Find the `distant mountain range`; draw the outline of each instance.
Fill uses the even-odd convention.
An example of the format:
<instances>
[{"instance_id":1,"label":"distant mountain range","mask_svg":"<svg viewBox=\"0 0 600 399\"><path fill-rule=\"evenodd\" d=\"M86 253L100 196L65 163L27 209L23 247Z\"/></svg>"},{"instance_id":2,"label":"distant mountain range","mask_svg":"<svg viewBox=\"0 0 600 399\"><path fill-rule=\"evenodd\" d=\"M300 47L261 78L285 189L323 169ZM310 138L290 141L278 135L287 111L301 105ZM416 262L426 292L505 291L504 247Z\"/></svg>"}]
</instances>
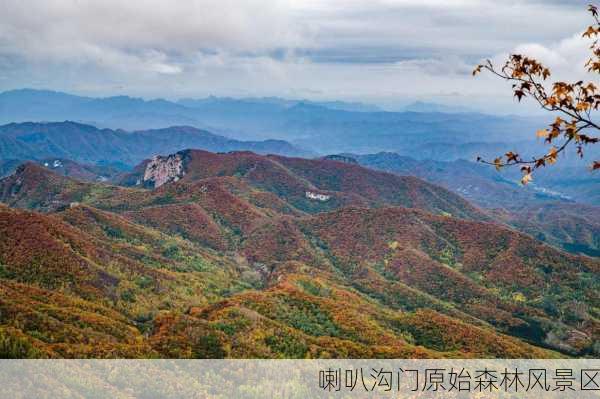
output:
<instances>
[{"instance_id":1,"label":"distant mountain range","mask_svg":"<svg viewBox=\"0 0 600 399\"><path fill-rule=\"evenodd\" d=\"M457 106L453 106L435 103L417 101L402 108L404 111L409 112L437 113L475 113L477 112L466 107Z\"/></svg>"},{"instance_id":2,"label":"distant mountain range","mask_svg":"<svg viewBox=\"0 0 600 399\"><path fill-rule=\"evenodd\" d=\"M515 168L508 168L498 171L488 165L464 160L446 161L420 160L390 152L383 152L375 154L360 155L354 154L341 154L367 167L391 172L402 175L413 175L443 186L457 193L480 206L488 208L500 207L510 209L517 209L528 203L538 203L559 201L568 202L578 202L594 205L600 205L600 175L589 170L561 166L538 170L532 183L525 187L520 184L521 172Z\"/></svg>"},{"instance_id":3,"label":"distant mountain range","mask_svg":"<svg viewBox=\"0 0 600 399\"><path fill-rule=\"evenodd\" d=\"M58 92L24 89L0 93L0 122L53 122L69 120L115 129L138 130L183 125L187 125L246 140L250 139L277 138L288 140L300 140L313 150L328 153L345 151L372 152L376 150L391 149L397 151L414 148L434 142L474 143L507 142L521 141L531 138L531 129L540 127L532 121L522 118L507 118L478 114L446 114L434 112L382 112L375 107L355 103L295 101L276 98L262 98L236 99L212 97L198 100L188 99L175 102L159 99L149 101L125 96L98 98L75 96Z\"/></svg>"},{"instance_id":4,"label":"distant mountain range","mask_svg":"<svg viewBox=\"0 0 600 399\"><path fill-rule=\"evenodd\" d=\"M450 161L461 159L473 160L478 156L492 159L504 152L518 150L524 158L548 150L536 137L533 133L550 122L540 117L496 116L470 112L447 113L450 110L436 104L416 103L409 106L410 112L384 112L373 106L358 103L301 101L276 98L254 98L238 99L214 97L169 101L161 99L146 100L124 96L101 98L81 97L58 92L25 89L0 93L0 122L53 122L70 120L103 128L134 130L144 130L180 126L190 126L216 134L245 141L252 141L276 138L287 141L309 151L322 154L349 152L366 154L389 151L419 159ZM573 152L562 157L562 164L584 169L585 165ZM587 163L600 155L600 149L590 147L586 156ZM198 147L193 142L187 147Z\"/></svg>"},{"instance_id":5,"label":"distant mountain range","mask_svg":"<svg viewBox=\"0 0 600 399\"><path fill-rule=\"evenodd\" d=\"M519 170L509 170L499 173L487 166L462 160L446 161L410 158L396 153L386 152L368 155L347 155L362 165L403 175L416 176L444 187L482 207L504 209L509 213L496 212L494 217L559 247L596 256L600 250L599 235L599 222L595 217L578 218L577 207L568 205L577 202L600 206L600 177L581 166L577 168L563 163L537 173L532 184L527 187L519 186ZM121 182L134 165L157 154L174 152L191 147L217 152L242 151L246 150L261 154L275 154L291 156L310 157L315 155L282 140L245 141L231 139L192 127L176 127L128 132L123 130L99 129L93 126L72 122L39 123L27 122L0 126L0 176L10 173L24 160L34 160L64 175L94 181ZM525 220L519 215L529 214L530 208L556 203L553 207L537 207L536 215L548 214L544 221ZM248 106L236 100L220 99L240 107L240 112ZM565 223L569 214L573 215L580 223ZM276 99L264 100L261 106L270 106ZM470 145L456 146L464 153ZM446 145L444 151L451 155L452 147ZM591 209L585 212L590 215L598 214ZM212 99L208 102L214 106L217 99ZM60 167L53 167L58 160ZM368 117L368 111L360 114ZM560 204L561 212L555 211Z\"/></svg>"},{"instance_id":6,"label":"distant mountain range","mask_svg":"<svg viewBox=\"0 0 600 399\"><path fill-rule=\"evenodd\" d=\"M565 249L597 256L600 249L600 224L593 207L585 212L591 217L580 218L578 212L582 211L582 205L572 205L576 202L600 206L600 177L586 170L578 171L571 167L559 167L537 173L534 182L527 187L519 186L519 170L510 170L500 173L484 165L461 160L447 162L443 161L419 160L393 153L386 152L368 155L349 154L345 157L368 167L403 175L416 176L442 186L484 208L501 208L509 213L496 212L492 217L528 232L549 243ZM251 141L233 140L191 127L178 127L130 132L121 130L101 129L73 122L54 123L16 123L0 126L0 176L11 173L24 160L33 160L63 175L90 181L105 181L124 184L128 175L130 184L136 181L129 172L133 165L161 153L173 152L191 146L216 152L248 150L258 153L311 157L313 155L286 142L277 140ZM555 203L552 207L537 208L535 215L547 214L543 221L524 220L520 215L529 214L531 208ZM567 223L567 215L571 215L581 223Z\"/></svg>"},{"instance_id":7,"label":"distant mountain range","mask_svg":"<svg viewBox=\"0 0 600 399\"><path fill-rule=\"evenodd\" d=\"M155 154L166 152L171 152L190 147L199 148L217 152L239 150L248 150L265 154L269 153L296 156L308 156L312 154L281 140L240 141L213 134L207 131L187 126L178 126L161 129L128 132L123 130L99 129L90 125L68 122L36 123L13 123L0 126L0 159L42 160L49 158L63 158L85 163L112 163L132 166Z\"/></svg>"},{"instance_id":8,"label":"distant mountain range","mask_svg":"<svg viewBox=\"0 0 600 399\"><path fill-rule=\"evenodd\" d=\"M331 156L336 159L348 162L355 162L368 167L401 175L415 176L446 188L479 206L492 210L493 217L534 236L541 240L569 251L585 253L591 256L600 256L600 176L589 171L576 172L571 168L542 170L535 176L535 182L525 187L519 184L519 170L505 170L500 173L491 167L463 160L449 162L425 160L418 160L393 153L379 153L367 155L348 154Z\"/></svg>"},{"instance_id":9,"label":"distant mountain range","mask_svg":"<svg viewBox=\"0 0 600 399\"><path fill-rule=\"evenodd\" d=\"M245 107L253 107L261 108L266 111L271 108L286 109L301 104L310 104L334 110L353 112L382 112L383 110L379 107L374 105L355 102L333 101L292 100L275 97L263 97L261 98L251 97L243 99L211 96L203 99L181 99L175 103L192 108L202 108L206 106L211 106L230 107L235 108L240 106Z\"/></svg>"},{"instance_id":10,"label":"distant mountain range","mask_svg":"<svg viewBox=\"0 0 600 399\"><path fill-rule=\"evenodd\" d=\"M0 230L0 333L3 356L32 357L172 357L304 358L311 357L373 358L454 357L544 358L598 355L596 306L598 302L600 261L587 257L568 254L491 220L490 216L452 192L419 179L370 169L342 160L313 160L240 152L218 154L196 150L187 150L146 159L120 181L128 187L79 180L54 173L62 167L28 162L0 182Z\"/></svg>"},{"instance_id":11,"label":"distant mountain range","mask_svg":"<svg viewBox=\"0 0 600 399\"><path fill-rule=\"evenodd\" d=\"M308 104L326 109L356 112L373 112L382 111L378 107L371 105L338 101L322 102L314 102L306 100L290 100L273 97L235 99L231 98L209 97L202 99L184 99L174 102L162 99L148 100L126 96L117 96L102 98L87 97L46 90L22 89L0 93L0 123L23 122L52 122L68 120L116 129L137 130L168 127L176 125L187 125L210 130L218 128L207 125L207 114L214 113L218 120L222 112L233 114L241 112L248 118L264 117L268 114L275 114L300 104ZM228 127L226 122L222 128ZM211 122L215 118L208 118Z\"/></svg>"}]
</instances>

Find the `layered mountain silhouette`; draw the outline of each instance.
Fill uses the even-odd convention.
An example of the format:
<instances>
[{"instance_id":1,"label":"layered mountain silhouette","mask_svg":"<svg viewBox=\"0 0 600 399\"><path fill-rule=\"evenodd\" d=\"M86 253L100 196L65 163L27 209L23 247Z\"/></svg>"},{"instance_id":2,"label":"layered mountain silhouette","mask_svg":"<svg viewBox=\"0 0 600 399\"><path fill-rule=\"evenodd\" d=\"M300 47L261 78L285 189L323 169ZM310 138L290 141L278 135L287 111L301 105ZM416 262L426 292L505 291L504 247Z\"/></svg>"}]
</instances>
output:
<instances>
[{"instance_id":1,"label":"layered mountain silhouette","mask_svg":"<svg viewBox=\"0 0 600 399\"><path fill-rule=\"evenodd\" d=\"M600 256L600 204L598 195L600 191L600 176L589 170L578 171L570 167L539 170L533 182L527 186L519 184L520 170L506 170L501 173L492 168L464 160L459 160L450 162L426 160L417 160L394 153L377 153L379 154L332 156L376 169L388 171L401 175L417 176L429 182L443 186L479 206L490 210L491 216L537 238L572 252L578 252L593 256Z\"/></svg>"},{"instance_id":2,"label":"layered mountain silhouette","mask_svg":"<svg viewBox=\"0 0 600 399\"><path fill-rule=\"evenodd\" d=\"M596 176L587 171L578 172L570 167L554 169L549 173L539 172L534 182L525 188L518 184L519 172L499 174L492 169L463 160L449 162L428 160L419 160L387 152L368 155L347 155L362 165L403 175L417 176L445 187L484 208L501 208L492 217L569 251L596 256L598 252L598 214L592 207L585 211L591 217L581 218L577 215L579 207L573 201L599 205L595 190L600 183ZM0 166L0 176L11 173L25 159L31 159L61 174L85 180L121 182L125 184L123 174L135 163L156 153L167 153L191 146L217 151L250 150L260 153L272 153L288 155L311 155L284 141L270 140L254 142L233 140L191 127L178 127L132 132L104 129L72 122L53 123L29 123L11 124L0 127L0 157L5 157ZM543 223L524 219L521 215L529 212L529 208L559 202L551 207L539 207L536 212ZM561 212L551 211L560 206ZM237 99L228 102L238 104ZM569 222L568 215L574 216ZM572 223L575 219L582 223Z\"/></svg>"},{"instance_id":3,"label":"layered mountain silhouette","mask_svg":"<svg viewBox=\"0 0 600 399\"><path fill-rule=\"evenodd\" d=\"M72 120L102 128L134 130L143 130L176 126L190 126L241 140L258 140L277 138L293 142L301 147L318 153L395 151L404 155L413 155L420 159L453 160L461 158L474 159L477 155L494 156L507 151L507 147L517 143L523 152L539 148L531 133L546 125L546 121L533 118L495 116L476 113L462 113L450 114L439 108L418 109L426 112L384 112L376 107L355 103L333 102L315 102L304 100L288 100L277 98L253 98L239 99L210 97L202 99L186 99L175 102L162 99L147 100L125 96L101 98L84 97L51 91L24 89L0 93L0 123L21 122L40 122ZM186 148L204 148L195 143L189 143L187 147L163 149L158 153L169 153Z\"/></svg>"},{"instance_id":4,"label":"layered mountain silhouette","mask_svg":"<svg viewBox=\"0 0 600 399\"><path fill-rule=\"evenodd\" d=\"M117 179L120 185L78 180L57 173L39 163L25 163L0 182L0 234L0 349L3 354L25 357L411 357L549 357L597 355L599 283L600 262L593 258L568 254L493 221L489 215L448 190L413 177L404 177L337 160L311 160L247 152L213 153L196 149L150 158Z\"/></svg>"},{"instance_id":5,"label":"layered mountain silhouette","mask_svg":"<svg viewBox=\"0 0 600 399\"><path fill-rule=\"evenodd\" d=\"M578 168L562 165L537 171L535 178L528 186L521 186L520 181L522 174L518 169L505 169L498 172L492 167L463 159L452 161L421 160L391 152L362 155L352 154L341 154L347 158L367 167L403 175L412 175L443 186L459 194L469 200L483 207L490 208L498 207L512 209L521 207L528 202L538 204L551 202L580 203L591 205L600 205L600 176L589 169Z\"/></svg>"},{"instance_id":6,"label":"layered mountain silhouette","mask_svg":"<svg viewBox=\"0 0 600 399\"><path fill-rule=\"evenodd\" d=\"M187 126L178 126L161 129L128 132L122 130L100 129L90 125L67 121L65 122L38 123L31 122L6 124L0 127L0 159L43 160L50 158L63 158L86 163L98 163L122 165L134 165L156 153L168 153L191 147L215 151L249 150L259 153L270 153L297 156L306 156L311 154L282 140L246 141L234 140L202 130Z\"/></svg>"}]
</instances>

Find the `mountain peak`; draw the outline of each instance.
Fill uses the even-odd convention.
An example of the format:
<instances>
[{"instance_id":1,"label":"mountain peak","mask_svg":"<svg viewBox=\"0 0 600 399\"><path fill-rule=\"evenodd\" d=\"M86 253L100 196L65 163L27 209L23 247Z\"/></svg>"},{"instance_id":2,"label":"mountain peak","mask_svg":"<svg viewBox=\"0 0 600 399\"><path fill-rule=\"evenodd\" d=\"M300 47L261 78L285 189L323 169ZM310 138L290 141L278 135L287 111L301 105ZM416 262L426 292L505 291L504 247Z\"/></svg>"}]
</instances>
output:
<instances>
[{"instance_id":1,"label":"mountain peak","mask_svg":"<svg viewBox=\"0 0 600 399\"><path fill-rule=\"evenodd\" d=\"M215 153L199 150L189 150L166 156L157 156L136 168L136 172L125 180L157 188L173 182L191 183L205 179L227 176L238 179L258 189L269 192L303 212L314 213L336 209L345 206L376 206L389 205L423 209L435 213L448 213L458 217L482 219L486 218L480 211L458 196L442 188L413 177L400 176L368 169L354 163L328 159L310 159L296 158L273 155L264 156L248 151L237 151L225 153Z\"/></svg>"},{"instance_id":2,"label":"mountain peak","mask_svg":"<svg viewBox=\"0 0 600 399\"><path fill-rule=\"evenodd\" d=\"M48 210L54 210L67 205L71 202L67 194L71 191L86 184L60 175L45 167L38 164L39 163L29 161L24 163L17 167L14 173L0 180L0 201L14 207L29 208Z\"/></svg>"}]
</instances>

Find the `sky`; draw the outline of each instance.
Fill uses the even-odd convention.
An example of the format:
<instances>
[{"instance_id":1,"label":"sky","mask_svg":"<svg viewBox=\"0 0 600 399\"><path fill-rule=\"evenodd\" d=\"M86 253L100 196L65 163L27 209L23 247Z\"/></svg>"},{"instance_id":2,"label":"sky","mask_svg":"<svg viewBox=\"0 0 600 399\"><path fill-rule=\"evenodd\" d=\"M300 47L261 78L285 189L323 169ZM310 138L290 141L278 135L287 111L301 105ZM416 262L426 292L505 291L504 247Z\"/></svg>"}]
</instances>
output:
<instances>
[{"instance_id":1,"label":"sky","mask_svg":"<svg viewBox=\"0 0 600 399\"><path fill-rule=\"evenodd\" d=\"M416 100L463 106L493 112L517 113L521 109L511 97L510 86L489 76L472 77L471 72L476 64L487 58L500 64L509 53L518 52L537 57L553 70L555 77L573 80L582 77L589 44L580 34L592 22L586 11L587 0L239 0L1 0L0 5L0 91L21 88L41 88L91 96L129 95L150 98L204 97L210 95L238 97L273 96L319 100L349 100L375 104L391 109Z\"/></svg>"}]
</instances>

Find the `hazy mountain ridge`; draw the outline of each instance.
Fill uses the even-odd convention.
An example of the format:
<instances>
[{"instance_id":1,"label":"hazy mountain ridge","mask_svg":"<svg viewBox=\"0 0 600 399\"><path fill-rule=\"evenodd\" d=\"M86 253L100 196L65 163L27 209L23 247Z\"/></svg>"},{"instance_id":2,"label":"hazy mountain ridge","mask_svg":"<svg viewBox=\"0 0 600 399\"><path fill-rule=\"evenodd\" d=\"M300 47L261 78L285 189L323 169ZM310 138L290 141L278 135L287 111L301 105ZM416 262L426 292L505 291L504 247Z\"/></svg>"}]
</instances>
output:
<instances>
[{"instance_id":1,"label":"hazy mountain ridge","mask_svg":"<svg viewBox=\"0 0 600 399\"><path fill-rule=\"evenodd\" d=\"M473 160L478 156L492 159L505 152L518 150L524 158L547 150L540 140L536 140L534 132L548 125L548 120L539 117L499 116L476 113L449 113L436 109L425 112L387 112L362 104L339 102L319 102L273 98L245 98L240 99L212 97L201 99L183 99L176 102L161 99L146 100L124 96L100 98L74 96L63 93L25 89L0 93L0 121L8 122L51 121L74 120L114 129L143 130L185 125L241 140L283 139L311 151L322 154L348 152L368 154L383 151L391 151L416 158L449 161L461 159ZM579 161L574 152L566 154L561 163L583 170L591 159L600 155L600 151L592 147L587 150L586 162ZM11 140L5 139L0 146L14 153L11 158L24 158L19 155L20 148ZM158 151L162 153L170 153L183 148ZM192 144L186 147L200 147Z\"/></svg>"},{"instance_id":2,"label":"hazy mountain ridge","mask_svg":"<svg viewBox=\"0 0 600 399\"><path fill-rule=\"evenodd\" d=\"M101 129L88 125L67 121L65 122L39 123L13 123L0 126L0 159L25 159L40 160L50 158L62 158L87 163L118 163L134 165L144 159L163 152L172 152L191 147L202 148L213 151L251 150L260 153L278 153L288 155L311 155L307 152L281 140L245 141L235 140L213 134L207 131L185 126L176 126L167 128L129 132L122 130Z\"/></svg>"},{"instance_id":3,"label":"hazy mountain ridge","mask_svg":"<svg viewBox=\"0 0 600 399\"><path fill-rule=\"evenodd\" d=\"M277 99L235 99L211 97L198 100L189 99L176 102L158 99L149 101L125 96L102 98L92 98L68 95L64 93L26 89L0 93L0 121L8 122L75 120L107 127L134 130L166 127L176 125L189 125L208 130L216 129L238 139L277 138L289 140L303 140L312 150L326 153L346 151L372 152L387 149L414 149L416 145L451 140L459 143L472 142L512 142L531 139L531 129L540 127L537 120L517 117L503 117L471 113L467 115L432 112L386 112L364 105L339 102L317 102ZM363 140L367 131L368 141Z\"/></svg>"},{"instance_id":4,"label":"hazy mountain ridge","mask_svg":"<svg viewBox=\"0 0 600 399\"><path fill-rule=\"evenodd\" d=\"M356 112L376 112L382 110L375 106L354 102L332 101L316 102L305 100L291 100L279 98L245 98L239 99L215 97L211 96L203 99L184 99L173 101L161 99L147 100L123 95L103 98L85 97L47 90L21 89L0 93L0 123L23 122L40 122L70 120L116 129L141 130L152 128L162 128L177 125L191 125L197 128L212 130L203 119L204 115L197 110L212 111L218 113L227 109L231 115L237 112L272 116L298 104L309 104L327 109L344 110Z\"/></svg>"},{"instance_id":5,"label":"hazy mountain ridge","mask_svg":"<svg viewBox=\"0 0 600 399\"><path fill-rule=\"evenodd\" d=\"M594 203L594 196L589 196L573 189L568 194L541 187L537 177L535 183L523 188L518 182L518 170L514 173L498 173L492 168L462 160L450 162L432 161L419 161L392 153L381 153L369 155L349 155L345 157L327 157L335 161L360 162L362 165L402 175L416 176L435 184L440 185L482 207L495 210L490 214L492 218L511 225L555 246L571 251L596 256L599 249L597 238L600 234L597 208L589 207L588 217L582 218L578 216L585 207L574 202L571 198ZM141 184L148 161L141 165L135 173L129 173L117 165L92 165L80 164L61 158L51 158L37 162L41 165L45 165L59 174L89 181L105 181L127 185ZM4 174L10 173L19 165L19 161L13 160L4 162ZM522 216L534 211L540 219L547 212L540 223ZM317 195L330 195L323 191L303 188ZM300 189L297 195L305 202L305 192ZM338 199L349 203L356 203L357 197L353 200L347 199ZM598 182L589 182L585 187L598 186ZM571 180L568 168L563 179ZM586 177L580 174L574 180ZM453 214L458 214L451 210L447 211ZM578 223L568 222L576 219ZM334 196L333 201L339 200ZM560 207L560 212L555 211Z\"/></svg>"},{"instance_id":6,"label":"hazy mountain ridge","mask_svg":"<svg viewBox=\"0 0 600 399\"><path fill-rule=\"evenodd\" d=\"M467 199L487 208L499 207L510 208L518 208L529 202L559 201L566 202L580 202L596 205L595 198L577 191L577 187L585 184L591 190L600 189L600 176L589 170L576 173L577 168L558 166L554 168L540 169L529 186L520 185L521 172L516 168L508 168L498 171L488 165L460 159L453 161L438 161L429 159L421 160L391 152L383 152L375 154L360 155L354 154L343 154L365 166L404 175L413 175L443 186L459 193Z\"/></svg>"},{"instance_id":7,"label":"hazy mountain ridge","mask_svg":"<svg viewBox=\"0 0 600 399\"><path fill-rule=\"evenodd\" d=\"M477 113L477 112L467 107L455 106L448 105L428 102L420 101L416 101L403 107L403 110L409 112L422 112L429 113L433 112L446 113Z\"/></svg>"},{"instance_id":8,"label":"hazy mountain ridge","mask_svg":"<svg viewBox=\"0 0 600 399\"><path fill-rule=\"evenodd\" d=\"M346 156L365 166L398 174L416 176L432 183L440 185L460 195L477 205L491 210L494 217L536 237L541 240L569 251L585 253L591 256L598 256L600 248L600 204L594 196L578 189L585 187L591 192L600 190L600 177L590 171L576 174L571 168L540 170L533 182L526 186L519 184L520 171L516 170L504 170L500 173L491 167L462 160L449 162L425 160L420 161L393 153L377 153L379 154L361 155L347 154Z\"/></svg>"}]
</instances>

